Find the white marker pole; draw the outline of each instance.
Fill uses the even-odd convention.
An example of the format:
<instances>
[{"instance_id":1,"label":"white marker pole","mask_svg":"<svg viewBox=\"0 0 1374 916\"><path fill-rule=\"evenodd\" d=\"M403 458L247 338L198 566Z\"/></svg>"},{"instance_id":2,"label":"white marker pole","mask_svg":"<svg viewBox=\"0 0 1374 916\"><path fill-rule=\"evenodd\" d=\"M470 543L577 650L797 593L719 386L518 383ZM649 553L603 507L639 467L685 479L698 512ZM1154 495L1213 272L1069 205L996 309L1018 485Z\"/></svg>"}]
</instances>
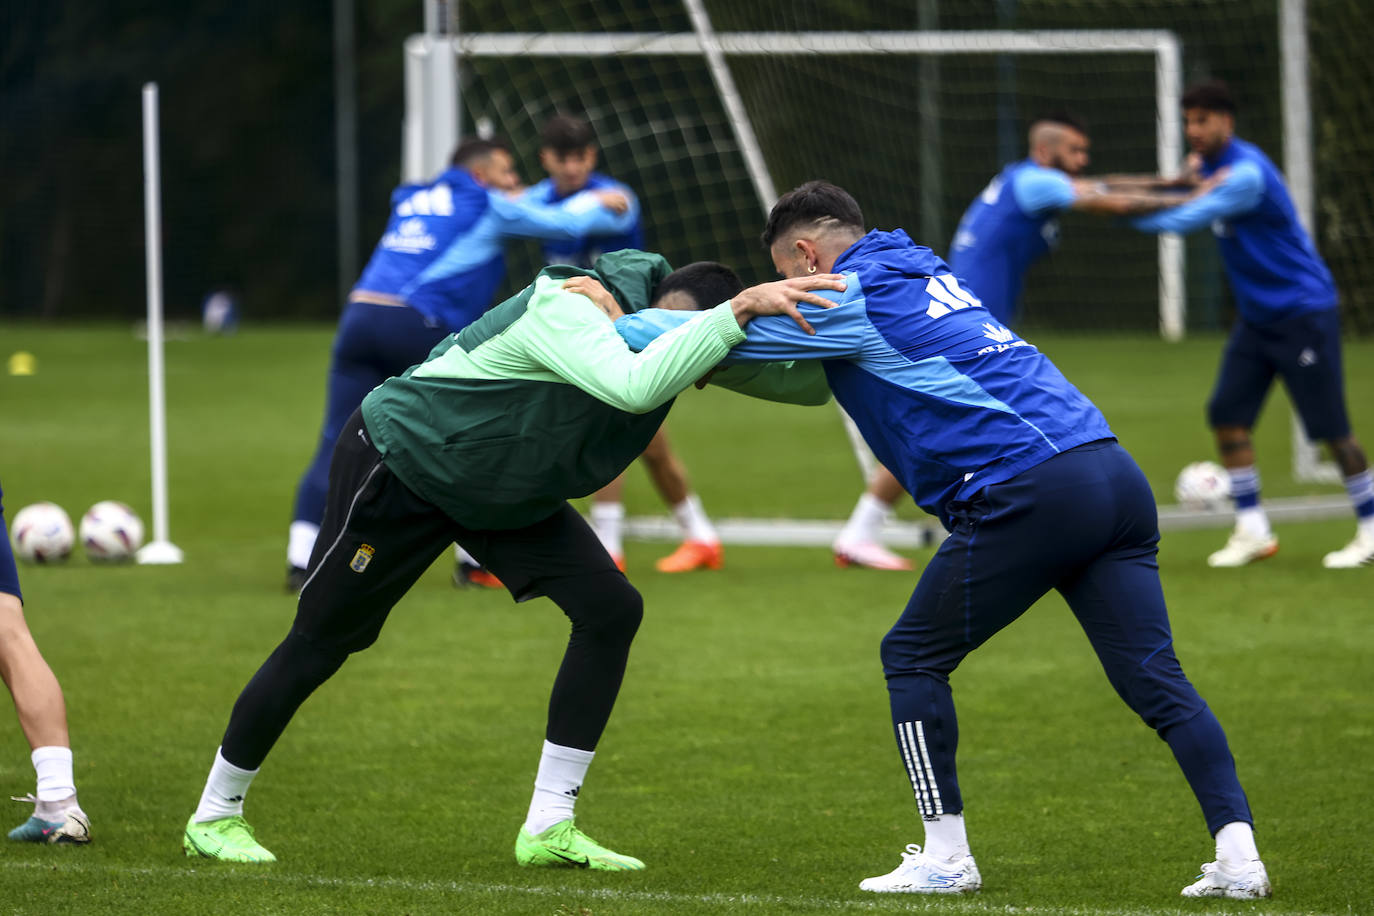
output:
<instances>
[{"instance_id":1,"label":"white marker pole","mask_svg":"<svg viewBox=\"0 0 1374 916\"><path fill-rule=\"evenodd\" d=\"M145 230L147 277L147 326L153 518L153 540L137 552L137 562L141 564L177 564L182 562L183 554L168 538L165 401L164 388L161 241L160 212L160 170L157 84L150 82L142 87L144 152Z\"/></svg>"}]
</instances>

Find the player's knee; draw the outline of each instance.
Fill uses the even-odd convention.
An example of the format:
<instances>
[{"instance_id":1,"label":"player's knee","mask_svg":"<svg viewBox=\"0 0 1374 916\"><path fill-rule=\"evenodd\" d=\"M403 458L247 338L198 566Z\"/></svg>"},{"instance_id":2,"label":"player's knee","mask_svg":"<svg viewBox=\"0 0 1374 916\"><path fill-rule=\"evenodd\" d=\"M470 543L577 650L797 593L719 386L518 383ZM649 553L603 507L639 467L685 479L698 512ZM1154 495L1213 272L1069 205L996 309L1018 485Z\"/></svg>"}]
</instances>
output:
<instances>
[{"instance_id":1,"label":"player's knee","mask_svg":"<svg viewBox=\"0 0 1374 916\"><path fill-rule=\"evenodd\" d=\"M635 636L643 617L643 598L621 573L613 571L594 576L579 589L576 595L563 598L558 602L577 630L604 641L627 642Z\"/></svg>"},{"instance_id":2,"label":"player's knee","mask_svg":"<svg viewBox=\"0 0 1374 916\"><path fill-rule=\"evenodd\" d=\"M1162 658L1157 656L1136 668L1118 687L1119 692L1146 725L1159 732L1192 718L1205 707L1205 703L1182 671L1176 659L1171 655Z\"/></svg>"},{"instance_id":3,"label":"player's knee","mask_svg":"<svg viewBox=\"0 0 1374 916\"><path fill-rule=\"evenodd\" d=\"M881 641L879 651L882 667L886 677L914 674L929 674L933 676L947 676L953 669L953 665L948 666L948 671L944 665L937 664L934 656L928 648L906 634L900 633L895 629L888 632Z\"/></svg>"}]
</instances>

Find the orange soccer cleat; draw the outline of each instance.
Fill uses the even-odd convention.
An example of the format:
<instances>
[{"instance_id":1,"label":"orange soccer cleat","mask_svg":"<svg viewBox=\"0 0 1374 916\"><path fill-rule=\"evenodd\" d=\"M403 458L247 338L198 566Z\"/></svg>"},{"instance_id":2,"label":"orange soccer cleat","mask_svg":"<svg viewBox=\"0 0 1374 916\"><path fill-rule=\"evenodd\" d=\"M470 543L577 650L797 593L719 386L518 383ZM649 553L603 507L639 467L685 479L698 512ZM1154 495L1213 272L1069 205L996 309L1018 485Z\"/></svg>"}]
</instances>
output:
<instances>
[{"instance_id":1,"label":"orange soccer cleat","mask_svg":"<svg viewBox=\"0 0 1374 916\"><path fill-rule=\"evenodd\" d=\"M709 542L686 540L671 554L656 561L655 566L659 571L667 573L679 573L702 569L719 570L723 565L723 546L718 542Z\"/></svg>"}]
</instances>

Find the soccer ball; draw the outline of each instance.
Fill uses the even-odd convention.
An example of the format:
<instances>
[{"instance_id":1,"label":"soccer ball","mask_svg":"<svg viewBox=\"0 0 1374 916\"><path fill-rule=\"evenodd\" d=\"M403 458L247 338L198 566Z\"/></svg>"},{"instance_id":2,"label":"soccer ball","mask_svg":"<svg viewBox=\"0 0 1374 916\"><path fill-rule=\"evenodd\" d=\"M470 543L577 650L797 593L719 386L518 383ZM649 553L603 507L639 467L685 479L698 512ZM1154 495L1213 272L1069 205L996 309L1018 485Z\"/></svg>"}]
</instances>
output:
<instances>
[{"instance_id":1,"label":"soccer ball","mask_svg":"<svg viewBox=\"0 0 1374 916\"><path fill-rule=\"evenodd\" d=\"M81 519L79 531L80 539L88 556L92 561L111 562L131 559L143 542L143 523L128 505L117 501L101 501L92 506Z\"/></svg>"},{"instance_id":2,"label":"soccer ball","mask_svg":"<svg viewBox=\"0 0 1374 916\"><path fill-rule=\"evenodd\" d=\"M1178 503L1186 508L1199 509L1217 509L1224 505L1230 494L1230 479L1224 468L1213 462L1202 461L1188 464L1181 471L1176 480L1174 493Z\"/></svg>"},{"instance_id":3,"label":"soccer ball","mask_svg":"<svg viewBox=\"0 0 1374 916\"><path fill-rule=\"evenodd\" d=\"M74 530L68 515L60 506L50 502L40 502L22 508L14 517L11 527L11 539L15 554L22 560L33 563L46 563L63 561L70 555L74 541Z\"/></svg>"}]
</instances>

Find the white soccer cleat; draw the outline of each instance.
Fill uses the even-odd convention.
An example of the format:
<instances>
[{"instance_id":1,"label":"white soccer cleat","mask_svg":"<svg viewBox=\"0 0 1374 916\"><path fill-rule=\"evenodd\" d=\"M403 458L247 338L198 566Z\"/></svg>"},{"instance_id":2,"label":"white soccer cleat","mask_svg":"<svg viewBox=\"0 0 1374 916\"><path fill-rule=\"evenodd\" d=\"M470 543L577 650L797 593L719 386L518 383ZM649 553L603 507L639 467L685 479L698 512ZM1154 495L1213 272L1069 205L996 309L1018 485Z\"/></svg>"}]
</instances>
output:
<instances>
[{"instance_id":1,"label":"white soccer cleat","mask_svg":"<svg viewBox=\"0 0 1374 916\"><path fill-rule=\"evenodd\" d=\"M1187 897L1224 897L1234 899L1254 899L1271 897L1272 891L1266 870L1261 860L1255 859L1242 865L1238 871L1233 872L1227 869L1219 862L1204 863L1201 868L1202 873L1195 882L1182 890L1181 895Z\"/></svg>"},{"instance_id":2,"label":"white soccer cleat","mask_svg":"<svg viewBox=\"0 0 1374 916\"><path fill-rule=\"evenodd\" d=\"M1325 568L1336 569L1356 568L1374 564L1374 537L1368 536L1361 532L1344 548L1329 553L1324 556L1322 564Z\"/></svg>"},{"instance_id":3,"label":"white soccer cleat","mask_svg":"<svg viewBox=\"0 0 1374 916\"><path fill-rule=\"evenodd\" d=\"M857 566L889 571L908 571L913 569L913 563L887 549L877 542L837 541L832 546L836 565L840 567Z\"/></svg>"},{"instance_id":4,"label":"white soccer cleat","mask_svg":"<svg viewBox=\"0 0 1374 916\"><path fill-rule=\"evenodd\" d=\"M935 860L923 853L919 845L909 843L902 855L902 864L888 874L864 879L859 886L861 890L882 893L952 894L973 892L981 889L981 877L973 857L968 855L951 864Z\"/></svg>"},{"instance_id":5,"label":"white soccer cleat","mask_svg":"<svg viewBox=\"0 0 1374 916\"><path fill-rule=\"evenodd\" d=\"M1210 567L1219 568L1231 568L1244 566L1252 562L1273 556L1278 550L1278 539L1271 534L1262 538L1236 529L1231 535L1223 548L1209 555L1207 562Z\"/></svg>"}]
</instances>

